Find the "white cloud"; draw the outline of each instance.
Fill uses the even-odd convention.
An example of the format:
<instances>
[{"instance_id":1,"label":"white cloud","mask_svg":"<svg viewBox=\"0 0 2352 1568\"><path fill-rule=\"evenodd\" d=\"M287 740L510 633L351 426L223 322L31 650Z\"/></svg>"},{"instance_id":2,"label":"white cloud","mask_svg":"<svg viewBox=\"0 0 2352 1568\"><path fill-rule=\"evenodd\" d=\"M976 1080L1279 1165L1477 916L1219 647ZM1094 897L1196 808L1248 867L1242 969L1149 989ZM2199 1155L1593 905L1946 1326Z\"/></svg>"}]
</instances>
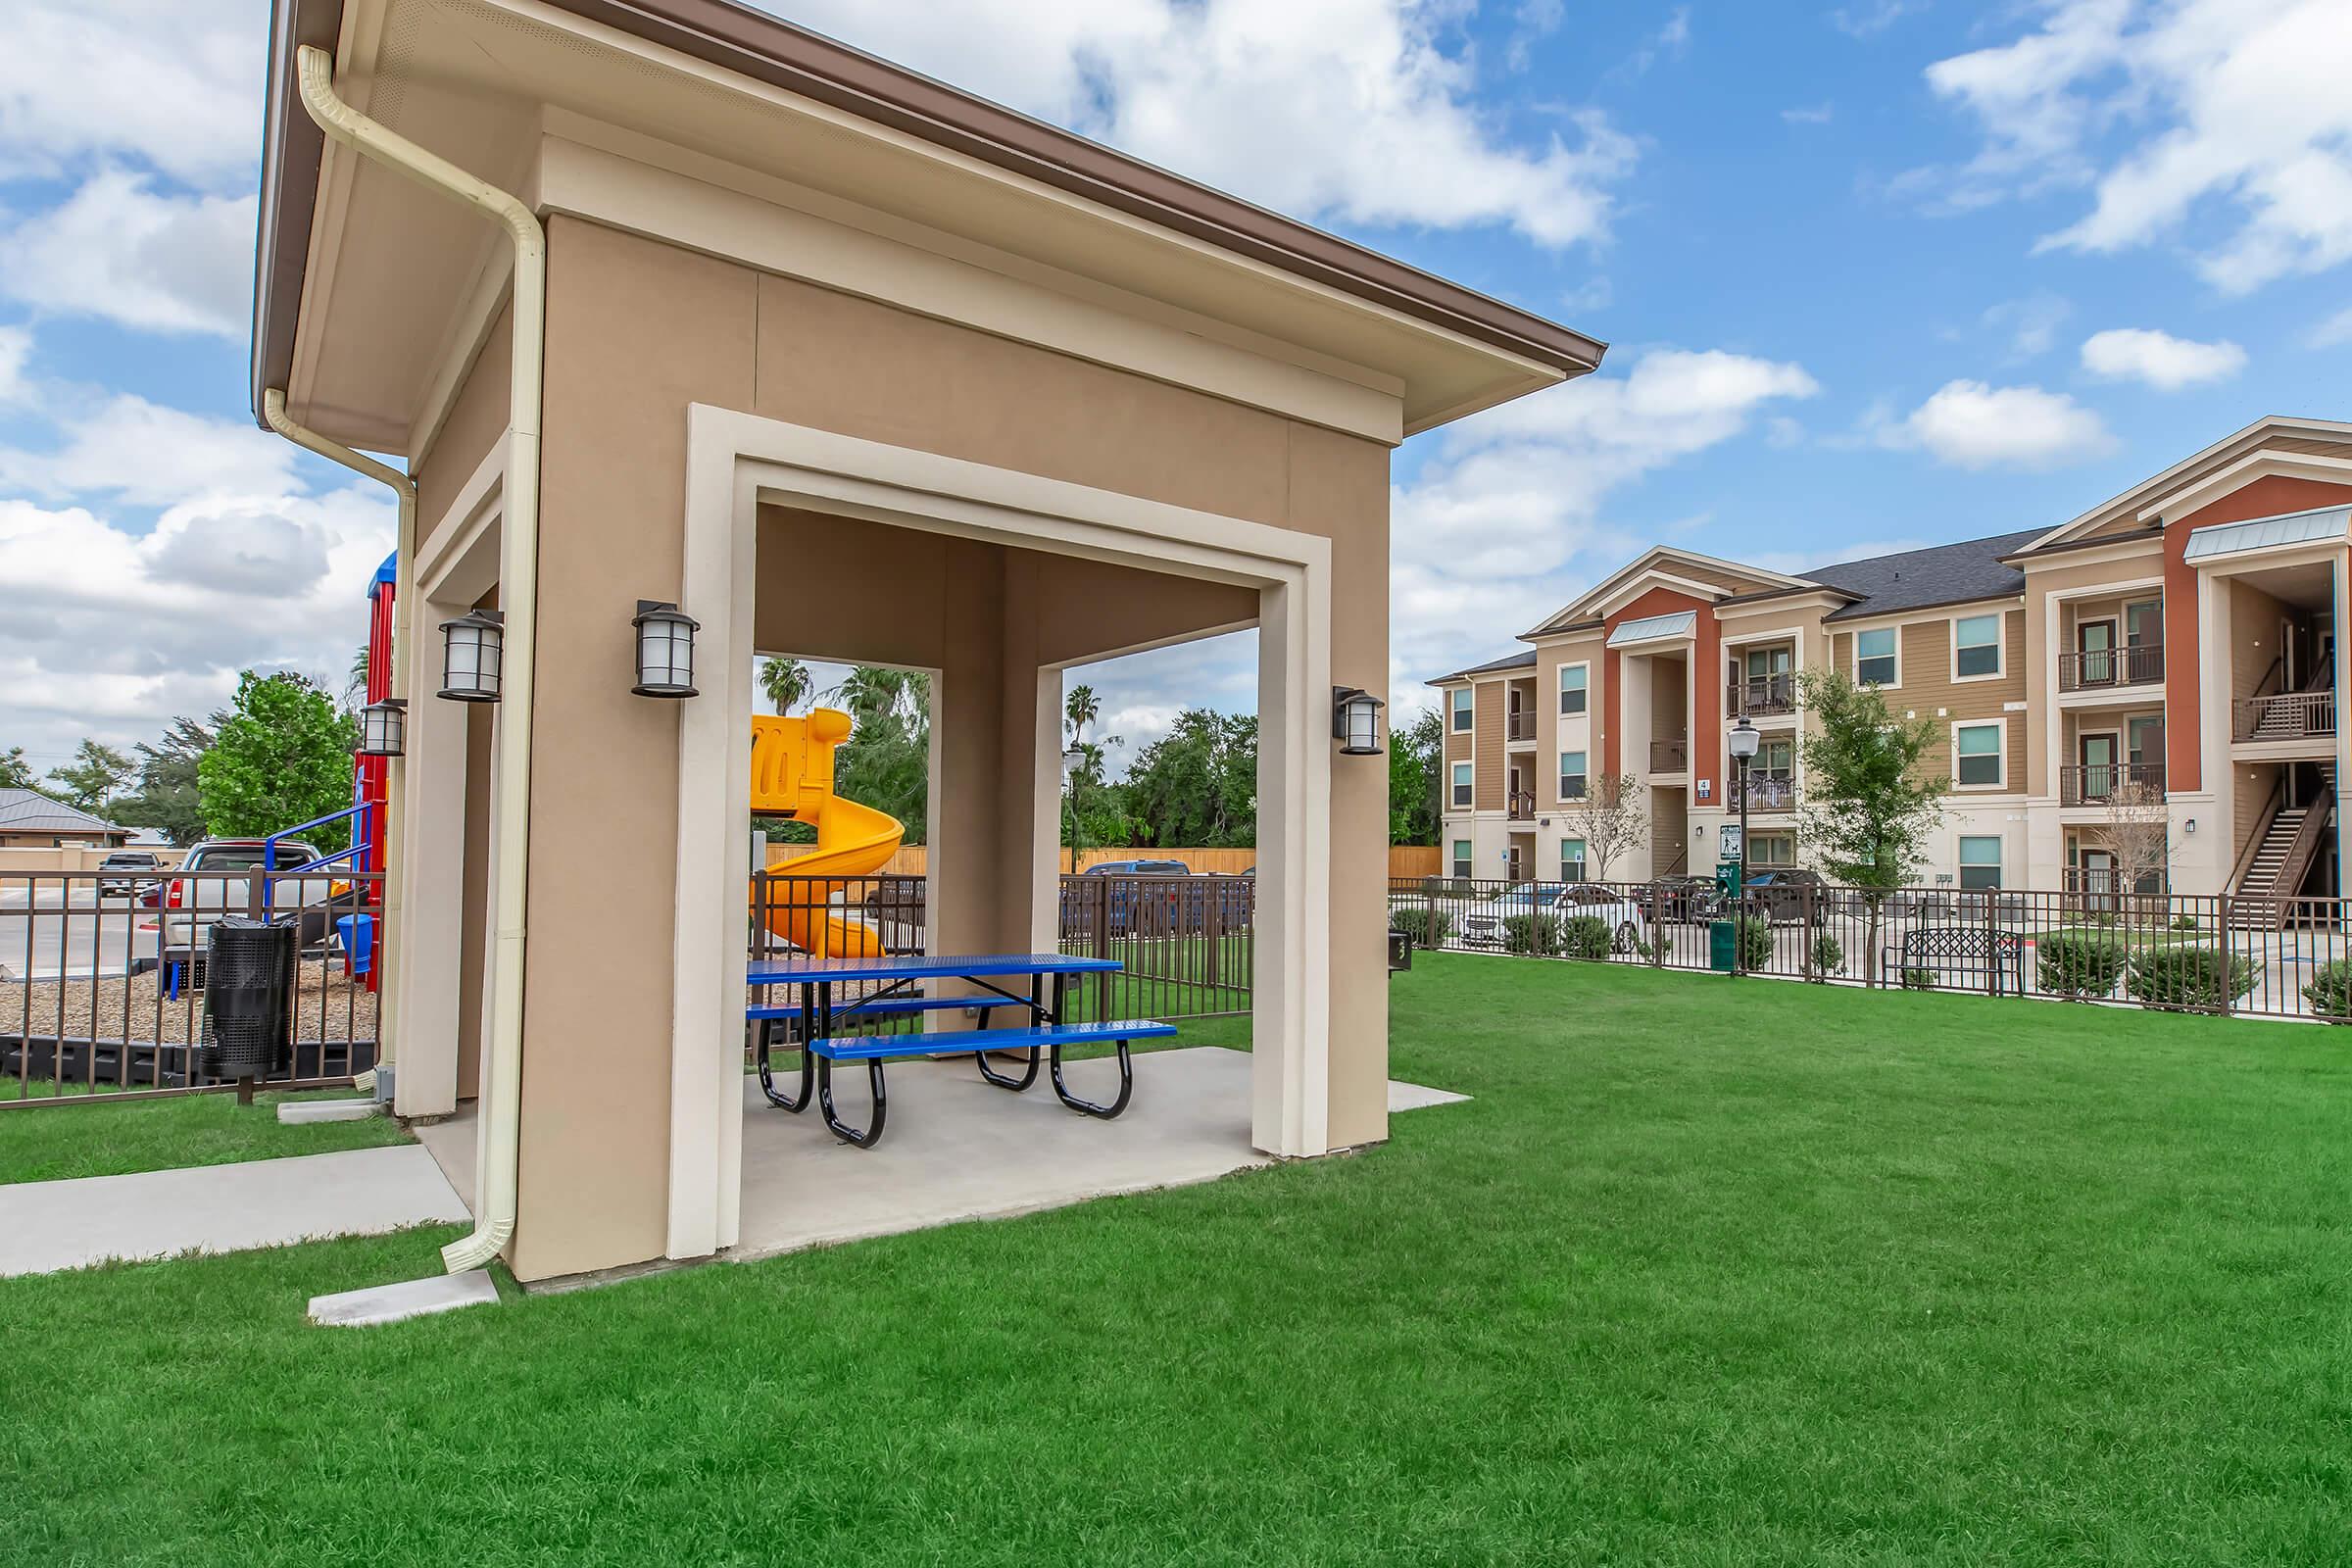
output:
<instances>
[{"instance_id":1,"label":"white cloud","mask_svg":"<svg viewBox=\"0 0 2352 1568\"><path fill-rule=\"evenodd\" d=\"M1984 325L2009 335L2009 354L2014 361L2039 357L2054 345L2057 329L2073 312L2069 301L2045 292L1990 306L1983 315Z\"/></svg>"},{"instance_id":2,"label":"white cloud","mask_svg":"<svg viewBox=\"0 0 2352 1568\"><path fill-rule=\"evenodd\" d=\"M63 426L61 444L47 452L0 448L0 486L49 499L111 496L131 506L168 507L199 498L276 496L294 489L297 448L248 423L190 415L122 393Z\"/></svg>"},{"instance_id":3,"label":"white cloud","mask_svg":"<svg viewBox=\"0 0 2352 1568\"><path fill-rule=\"evenodd\" d=\"M92 175L63 204L25 219L0 237L0 289L41 312L100 317L141 329L241 336L247 328L258 198L159 194L145 176L110 168Z\"/></svg>"},{"instance_id":4,"label":"white cloud","mask_svg":"<svg viewBox=\"0 0 2352 1568\"><path fill-rule=\"evenodd\" d=\"M1856 38L1868 38L1884 32L1905 16L1926 9L1926 0L1870 0L1870 3L1838 8L1831 13L1829 19L1833 26Z\"/></svg>"},{"instance_id":5,"label":"white cloud","mask_svg":"<svg viewBox=\"0 0 2352 1568\"><path fill-rule=\"evenodd\" d=\"M2352 343L2352 305L2324 319L2311 333L2310 343L2314 347L2331 347Z\"/></svg>"},{"instance_id":6,"label":"white cloud","mask_svg":"<svg viewBox=\"0 0 2352 1568\"><path fill-rule=\"evenodd\" d=\"M1878 442L1888 447L1924 449L1944 465L1969 468L2010 466L2040 469L2086 461L2114 451L2117 443L2096 413L2076 403L2070 396L2034 386L1993 387L1980 381L1962 379L1948 382L1903 419L1881 427Z\"/></svg>"},{"instance_id":7,"label":"white cloud","mask_svg":"<svg viewBox=\"0 0 2352 1568\"><path fill-rule=\"evenodd\" d=\"M2177 238L2193 252L2200 274L2227 293L2245 293L2282 275L2323 270L2352 258L2352 44L2342 0L2040 0L2041 25L2013 41L1936 62L1926 73L1932 89L1976 116L1986 138L1979 155L1962 170L1926 172L1948 209L2077 186L2090 190L2090 210L2041 241L2042 247L2104 255Z\"/></svg>"},{"instance_id":8,"label":"white cloud","mask_svg":"<svg viewBox=\"0 0 2352 1568\"><path fill-rule=\"evenodd\" d=\"M2244 350L2232 341L2207 343L2178 338L2156 329L2122 328L2100 331L2083 342L2080 359L2084 369L2099 378L2137 380L2166 391L2233 376L2248 361Z\"/></svg>"},{"instance_id":9,"label":"white cloud","mask_svg":"<svg viewBox=\"0 0 2352 1568\"><path fill-rule=\"evenodd\" d=\"M1637 149L1596 111L1566 116L1569 133L1533 141L1510 136L1472 106L1475 71L1469 53L1444 46L1462 10L1454 0L964 0L939 7L875 7L857 0L815 0L792 7L793 20L1067 125L1139 156L1291 214L1361 224L1506 225L1540 244L1556 248L1605 237L1613 203L1608 189L1632 170Z\"/></svg>"},{"instance_id":10,"label":"white cloud","mask_svg":"<svg viewBox=\"0 0 2352 1568\"><path fill-rule=\"evenodd\" d=\"M1780 116L1784 122L1794 124L1825 124L1833 122L1835 111L1834 103L1826 101L1818 105L1789 107L1782 110Z\"/></svg>"},{"instance_id":11,"label":"white cloud","mask_svg":"<svg viewBox=\"0 0 2352 1568\"><path fill-rule=\"evenodd\" d=\"M24 401L31 388L25 372L31 350L31 335L21 327L0 326L0 409Z\"/></svg>"},{"instance_id":12,"label":"white cloud","mask_svg":"<svg viewBox=\"0 0 2352 1568\"><path fill-rule=\"evenodd\" d=\"M7 9L6 47L0 50L0 177L52 177L93 162L129 156L178 179L216 189L247 186L258 155L267 18L243 0L13 0Z\"/></svg>"},{"instance_id":13,"label":"white cloud","mask_svg":"<svg viewBox=\"0 0 2352 1568\"><path fill-rule=\"evenodd\" d=\"M1798 365L1721 352L1657 349L1642 355L1625 375L1588 377L1472 417L1446 430L1419 474L1394 492L1392 611L1394 681L1398 692L1444 670L1508 651L1510 638L1557 609L1596 570L1614 566L1648 541L1600 517L1608 497L1651 472L1740 435L1777 404L1815 396L1818 383Z\"/></svg>"}]
</instances>

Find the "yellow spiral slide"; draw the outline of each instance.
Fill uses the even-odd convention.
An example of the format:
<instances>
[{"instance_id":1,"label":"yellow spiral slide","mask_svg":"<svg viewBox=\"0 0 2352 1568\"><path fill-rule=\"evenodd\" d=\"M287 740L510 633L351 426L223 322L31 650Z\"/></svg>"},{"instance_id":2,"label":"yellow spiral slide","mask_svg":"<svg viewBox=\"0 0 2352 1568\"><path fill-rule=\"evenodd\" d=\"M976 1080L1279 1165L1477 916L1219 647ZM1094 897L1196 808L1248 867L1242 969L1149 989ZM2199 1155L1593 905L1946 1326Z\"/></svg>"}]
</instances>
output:
<instances>
[{"instance_id":1,"label":"yellow spiral slide","mask_svg":"<svg viewBox=\"0 0 2352 1568\"><path fill-rule=\"evenodd\" d=\"M891 859L904 838L904 824L887 813L838 797L833 788L835 749L852 731L851 715L836 710L817 709L806 717L753 717L751 807L755 814L786 816L814 826L816 850L780 865L794 879L781 887L765 918L771 932L806 952L831 957L881 956L885 949L877 927L838 896L862 894L853 880L872 875Z\"/></svg>"}]
</instances>

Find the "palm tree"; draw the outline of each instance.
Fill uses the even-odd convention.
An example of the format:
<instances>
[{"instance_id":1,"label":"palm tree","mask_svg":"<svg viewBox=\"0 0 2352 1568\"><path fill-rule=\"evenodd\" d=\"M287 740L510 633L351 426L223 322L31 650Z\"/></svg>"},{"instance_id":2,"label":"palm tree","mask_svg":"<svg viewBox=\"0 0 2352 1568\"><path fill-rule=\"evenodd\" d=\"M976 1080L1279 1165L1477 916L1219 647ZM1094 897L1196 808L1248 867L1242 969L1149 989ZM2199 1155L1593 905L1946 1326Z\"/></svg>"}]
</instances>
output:
<instances>
[{"instance_id":1,"label":"palm tree","mask_svg":"<svg viewBox=\"0 0 2352 1568\"><path fill-rule=\"evenodd\" d=\"M1101 707L1098 695L1091 684L1082 683L1070 689L1065 702L1065 714L1069 727L1071 744L1075 745L1083 741L1086 726L1098 720L1101 714Z\"/></svg>"},{"instance_id":2,"label":"palm tree","mask_svg":"<svg viewBox=\"0 0 2352 1568\"><path fill-rule=\"evenodd\" d=\"M812 677L807 664L798 659L770 658L761 662L760 676L761 687L779 714L790 715L795 708L808 701L811 694Z\"/></svg>"}]
</instances>

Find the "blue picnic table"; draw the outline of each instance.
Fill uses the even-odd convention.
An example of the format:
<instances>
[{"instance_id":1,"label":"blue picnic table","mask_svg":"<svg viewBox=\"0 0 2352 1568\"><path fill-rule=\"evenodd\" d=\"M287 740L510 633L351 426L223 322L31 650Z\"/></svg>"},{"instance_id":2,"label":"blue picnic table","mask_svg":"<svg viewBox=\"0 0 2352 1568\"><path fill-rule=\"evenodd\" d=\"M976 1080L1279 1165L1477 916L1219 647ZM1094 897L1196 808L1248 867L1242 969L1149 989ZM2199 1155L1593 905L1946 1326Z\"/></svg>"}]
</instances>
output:
<instances>
[{"instance_id":1,"label":"blue picnic table","mask_svg":"<svg viewBox=\"0 0 2352 1568\"><path fill-rule=\"evenodd\" d=\"M773 1104L794 1114L806 1108L813 1093L828 1130L858 1148L872 1148L882 1136L887 1107L884 1061L969 1052L985 1081L1017 1094L1034 1084L1045 1050L1056 1098L1073 1110L1107 1119L1123 1112L1132 1095L1131 1040L1174 1035L1174 1026L1154 1020L1125 1019L1078 1023L1067 1018L1068 980L1075 975L1120 971L1119 959L1030 953L967 956L797 956L752 963L746 977L754 989L794 988L798 1002L753 1004L746 1012L758 1030L758 1072L763 1095ZM1071 1095L1063 1079L1063 1052L1068 1045L1114 1044L1120 1072L1119 1093L1108 1104L1088 1102ZM965 1007L979 1011L982 1028L889 1036L844 1032L861 1021ZM870 1124L859 1130L837 1115L830 1089L833 1063L863 1060L866 1064L874 1102ZM779 1093L771 1070L768 1029L777 1022L792 1026L802 1048L798 1094ZM1026 1071L1017 1076L998 1072L987 1061L990 1052L1027 1052ZM1020 1008L1028 1017L1019 1027L989 1027L989 1013L1005 1008ZM928 981L956 980L974 988L969 994L945 994L915 989ZM1027 981L1024 991L1007 990L1006 982ZM845 998L840 987L869 987Z\"/></svg>"}]
</instances>

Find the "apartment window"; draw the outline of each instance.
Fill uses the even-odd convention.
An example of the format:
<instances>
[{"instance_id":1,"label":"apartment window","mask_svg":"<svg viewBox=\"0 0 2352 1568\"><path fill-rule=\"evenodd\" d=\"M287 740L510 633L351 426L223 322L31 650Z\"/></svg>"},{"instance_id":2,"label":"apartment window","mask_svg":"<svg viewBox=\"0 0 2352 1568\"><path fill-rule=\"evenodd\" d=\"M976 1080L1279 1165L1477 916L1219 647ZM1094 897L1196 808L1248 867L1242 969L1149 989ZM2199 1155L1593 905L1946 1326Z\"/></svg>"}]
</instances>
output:
<instances>
[{"instance_id":1,"label":"apartment window","mask_svg":"<svg viewBox=\"0 0 2352 1568\"><path fill-rule=\"evenodd\" d=\"M1792 740L1777 739L1762 743L1750 764L1751 773L1786 780L1792 776L1794 754Z\"/></svg>"},{"instance_id":2,"label":"apartment window","mask_svg":"<svg viewBox=\"0 0 2352 1568\"><path fill-rule=\"evenodd\" d=\"M1748 869L1760 869L1768 867L1793 867L1795 863L1795 838L1790 833L1755 834L1749 841L1747 861Z\"/></svg>"},{"instance_id":3,"label":"apartment window","mask_svg":"<svg viewBox=\"0 0 2352 1568\"><path fill-rule=\"evenodd\" d=\"M1958 842L1958 875L1960 888L1982 890L1998 889L2001 885L2003 840L1997 836L1961 836Z\"/></svg>"},{"instance_id":4,"label":"apartment window","mask_svg":"<svg viewBox=\"0 0 2352 1568\"><path fill-rule=\"evenodd\" d=\"M1457 762L1452 765L1452 802L1455 807L1468 807L1472 805L1473 775L1472 764L1468 762Z\"/></svg>"},{"instance_id":5,"label":"apartment window","mask_svg":"<svg viewBox=\"0 0 2352 1568\"><path fill-rule=\"evenodd\" d=\"M1899 682L1898 631L1894 628L1882 628L1858 633L1856 640L1856 681L1863 685L1893 686Z\"/></svg>"},{"instance_id":6,"label":"apartment window","mask_svg":"<svg viewBox=\"0 0 2352 1568\"><path fill-rule=\"evenodd\" d=\"M1954 732L1955 782L1962 787L1999 787L2003 781L2003 724L1995 723L1956 725Z\"/></svg>"},{"instance_id":7,"label":"apartment window","mask_svg":"<svg viewBox=\"0 0 2352 1568\"><path fill-rule=\"evenodd\" d=\"M1559 713L1564 716L1584 714L1588 709L1589 665L1579 664L1562 664L1559 670Z\"/></svg>"},{"instance_id":8,"label":"apartment window","mask_svg":"<svg viewBox=\"0 0 2352 1568\"><path fill-rule=\"evenodd\" d=\"M1450 694L1451 715L1451 729L1456 732L1469 732L1473 726L1473 692L1467 688L1457 688Z\"/></svg>"},{"instance_id":9,"label":"apartment window","mask_svg":"<svg viewBox=\"0 0 2352 1568\"><path fill-rule=\"evenodd\" d=\"M1954 677L1959 678L1990 676L2000 674L2002 615L1993 613L1956 618L1954 622Z\"/></svg>"},{"instance_id":10,"label":"apartment window","mask_svg":"<svg viewBox=\"0 0 2352 1568\"><path fill-rule=\"evenodd\" d=\"M2127 647L2159 647L2163 643L2162 601L2146 601L2126 605L2124 612Z\"/></svg>"},{"instance_id":11,"label":"apartment window","mask_svg":"<svg viewBox=\"0 0 2352 1568\"><path fill-rule=\"evenodd\" d=\"M1586 881L1586 842L1581 839L1564 839L1561 844L1561 881L1570 883Z\"/></svg>"},{"instance_id":12,"label":"apartment window","mask_svg":"<svg viewBox=\"0 0 2352 1568\"><path fill-rule=\"evenodd\" d=\"M1588 791L1587 754L1581 751L1561 752L1559 762L1559 799L1566 800L1582 799Z\"/></svg>"},{"instance_id":13,"label":"apartment window","mask_svg":"<svg viewBox=\"0 0 2352 1568\"><path fill-rule=\"evenodd\" d=\"M1467 880L1474 875L1472 842L1468 840L1454 840L1452 846L1452 874L1456 879Z\"/></svg>"},{"instance_id":14,"label":"apartment window","mask_svg":"<svg viewBox=\"0 0 2352 1568\"><path fill-rule=\"evenodd\" d=\"M2165 720L2160 716L2135 716L2127 720L2128 761L2136 766L2161 765L2165 760Z\"/></svg>"}]
</instances>

